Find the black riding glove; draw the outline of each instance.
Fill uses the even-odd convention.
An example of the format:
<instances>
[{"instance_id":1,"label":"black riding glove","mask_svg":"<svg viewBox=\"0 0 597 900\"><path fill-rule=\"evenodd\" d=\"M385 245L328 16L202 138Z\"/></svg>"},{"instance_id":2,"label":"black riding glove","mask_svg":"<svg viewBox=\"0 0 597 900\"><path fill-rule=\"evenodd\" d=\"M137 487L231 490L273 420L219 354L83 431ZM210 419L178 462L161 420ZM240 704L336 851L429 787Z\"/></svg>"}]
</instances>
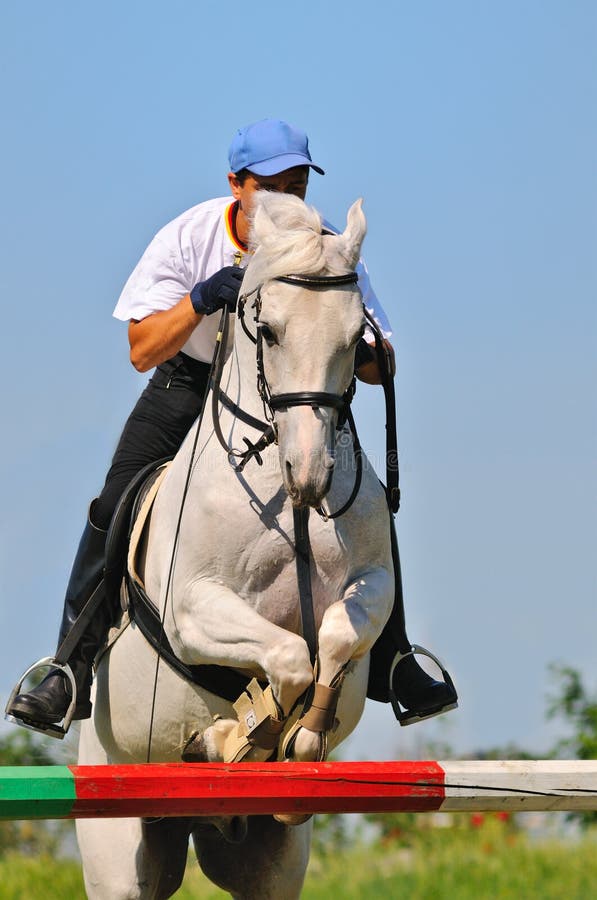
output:
<instances>
[{"instance_id":1,"label":"black riding glove","mask_svg":"<svg viewBox=\"0 0 597 900\"><path fill-rule=\"evenodd\" d=\"M355 361L354 370L356 371L363 365L371 362L375 360L375 350L364 338L360 338L357 344L355 352Z\"/></svg>"},{"instance_id":2,"label":"black riding glove","mask_svg":"<svg viewBox=\"0 0 597 900\"><path fill-rule=\"evenodd\" d=\"M218 271L204 281L197 283L190 292L191 301L196 314L209 315L227 306L230 311L234 311L244 274L244 270L236 266L227 266Z\"/></svg>"}]
</instances>

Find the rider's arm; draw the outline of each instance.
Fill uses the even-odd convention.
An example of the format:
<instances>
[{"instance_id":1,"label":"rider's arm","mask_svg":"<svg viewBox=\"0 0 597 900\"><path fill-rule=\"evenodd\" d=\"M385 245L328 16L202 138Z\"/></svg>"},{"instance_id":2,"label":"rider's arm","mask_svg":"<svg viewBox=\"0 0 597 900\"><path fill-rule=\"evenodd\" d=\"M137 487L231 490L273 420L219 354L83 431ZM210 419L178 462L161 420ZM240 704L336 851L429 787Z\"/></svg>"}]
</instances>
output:
<instances>
[{"instance_id":1,"label":"rider's arm","mask_svg":"<svg viewBox=\"0 0 597 900\"><path fill-rule=\"evenodd\" d=\"M195 312L188 293L179 302L169 309L153 313L140 320L130 319L128 330L131 362L137 371L145 372L169 359L182 349L203 316Z\"/></svg>"},{"instance_id":2,"label":"rider's arm","mask_svg":"<svg viewBox=\"0 0 597 900\"><path fill-rule=\"evenodd\" d=\"M392 377L395 375L395 357L393 348L389 340L392 333L391 327L386 314L373 290L365 263L361 258L355 268L358 275L358 282L364 305L370 315L374 319L383 339L388 354ZM373 333L371 328L367 325L361 347L365 352L357 353L357 366L355 372L358 379L369 384L381 384L383 380L377 360Z\"/></svg>"},{"instance_id":3,"label":"rider's arm","mask_svg":"<svg viewBox=\"0 0 597 900\"><path fill-rule=\"evenodd\" d=\"M131 349L131 360L137 371L146 371L170 358L181 350L204 315L210 315L226 307L231 311L235 308L244 273L242 269L235 266L227 266L215 272L208 278L197 283L190 292L169 309L161 310L139 319L131 319L129 323L129 342Z\"/></svg>"}]
</instances>

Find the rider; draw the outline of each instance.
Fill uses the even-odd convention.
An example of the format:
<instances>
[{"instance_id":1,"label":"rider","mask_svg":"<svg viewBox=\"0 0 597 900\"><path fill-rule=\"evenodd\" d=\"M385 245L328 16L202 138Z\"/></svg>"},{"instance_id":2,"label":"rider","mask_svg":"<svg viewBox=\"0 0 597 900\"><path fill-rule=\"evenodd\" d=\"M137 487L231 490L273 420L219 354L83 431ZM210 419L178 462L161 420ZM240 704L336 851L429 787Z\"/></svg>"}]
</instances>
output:
<instances>
[{"instance_id":1,"label":"rider","mask_svg":"<svg viewBox=\"0 0 597 900\"><path fill-rule=\"evenodd\" d=\"M228 179L232 196L201 202L165 226L151 242L127 282L113 314L128 323L131 363L140 372L156 369L126 423L101 493L92 503L67 587L58 646L64 641L89 598L99 589L104 596L68 659L77 685L74 719L88 718L91 714L90 691L93 661L117 615L117 602L103 588L104 555L107 532L117 503L132 478L146 465L175 454L199 413L207 386L219 317L211 314L226 307L234 310L243 275L242 264L248 251L249 217L255 192L264 189L305 197L310 168L323 175L323 170L311 160L306 134L284 122L267 118L237 131L229 150L230 171ZM17 695L5 712L23 725L44 729L63 721L71 700L71 685L61 669L52 669L35 689ZM453 707L456 699L454 688L425 674L412 654L402 659L394 674L394 692L414 721ZM372 654L370 696L388 701L389 670L397 649L406 654L412 649L405 632L398 559L395 547L396 598L391 619ZM357 269L364 303L376 320L389 348L389 326L361 261ZM355 362L357 377L369 383L381 383L381 374L371 345L361 340Z\"/></svg>"}]
</instances>

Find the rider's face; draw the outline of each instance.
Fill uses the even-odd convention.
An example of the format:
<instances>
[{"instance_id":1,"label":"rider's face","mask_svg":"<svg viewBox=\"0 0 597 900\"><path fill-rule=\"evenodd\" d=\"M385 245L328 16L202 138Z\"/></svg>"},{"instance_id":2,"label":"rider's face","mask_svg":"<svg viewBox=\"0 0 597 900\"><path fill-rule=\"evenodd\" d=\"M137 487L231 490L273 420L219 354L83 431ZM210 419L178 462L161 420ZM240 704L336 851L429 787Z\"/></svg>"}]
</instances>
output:
<instances>
[{"instance_id":1,"label":"rider's face","mask_svg":"<svg viewBox=\"0 0 597 900\"><path fill-rule=\"evenodd\" d=\"M235 174L229 173L228 177L233 197L239 201L242 212L246 215L250 214L256 191L264 190L292 194L304 200L307 190L309 170L309 166L298 166L270 176L261 176L250 173L241 185Z\"/></svg>"}]
</instances>

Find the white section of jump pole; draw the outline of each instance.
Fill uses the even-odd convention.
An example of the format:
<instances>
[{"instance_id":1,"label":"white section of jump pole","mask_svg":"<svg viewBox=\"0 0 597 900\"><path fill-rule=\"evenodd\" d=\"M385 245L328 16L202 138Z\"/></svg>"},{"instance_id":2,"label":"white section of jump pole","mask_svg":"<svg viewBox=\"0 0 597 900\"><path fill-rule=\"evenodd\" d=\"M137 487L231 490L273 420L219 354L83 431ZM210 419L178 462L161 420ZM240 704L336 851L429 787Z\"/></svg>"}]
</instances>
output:
<instances>
[{"instance_id":1,"label":"white section of jump pole","mask_svg":"<svg viewBox=\"0 0 597 900\"><path fill-rule=\"evenodd\" d=\"M597 760L535 760L521 761L479 760L455 761L438 761L445 772L445 798L440 807L441 811L492 811L497 810L520 811L586 811L597 810Z\"/></svg>"}]
</instances>

